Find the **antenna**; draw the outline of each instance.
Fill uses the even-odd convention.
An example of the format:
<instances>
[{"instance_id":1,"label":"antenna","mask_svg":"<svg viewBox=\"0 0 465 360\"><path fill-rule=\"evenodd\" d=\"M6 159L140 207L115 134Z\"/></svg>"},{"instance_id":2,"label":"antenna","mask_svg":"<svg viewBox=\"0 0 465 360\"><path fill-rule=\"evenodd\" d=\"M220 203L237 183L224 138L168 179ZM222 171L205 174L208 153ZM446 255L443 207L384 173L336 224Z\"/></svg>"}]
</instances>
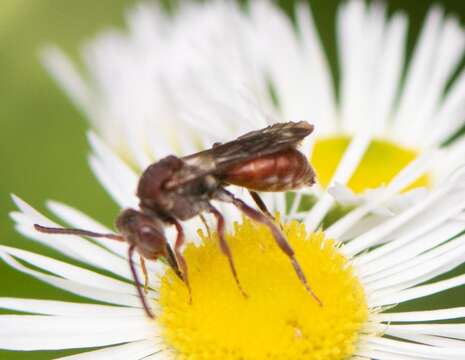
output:
<instances>
[{"instance_id":1,"label":"antenna","mask_svg":"<svg viewBox=\"0 0 465 360\"><path fill-rule=\"evenodd\" d=\"M38 231L44 233L51 234L74 235L79 236L83 236L97 238L105 238L114 240L119 241L124 241L123 236L116 234L108 234L98 233L90 231L80 229L66 228L61 228L45 227L34 223L34 228Z\"/></svg>"}]
</instances>

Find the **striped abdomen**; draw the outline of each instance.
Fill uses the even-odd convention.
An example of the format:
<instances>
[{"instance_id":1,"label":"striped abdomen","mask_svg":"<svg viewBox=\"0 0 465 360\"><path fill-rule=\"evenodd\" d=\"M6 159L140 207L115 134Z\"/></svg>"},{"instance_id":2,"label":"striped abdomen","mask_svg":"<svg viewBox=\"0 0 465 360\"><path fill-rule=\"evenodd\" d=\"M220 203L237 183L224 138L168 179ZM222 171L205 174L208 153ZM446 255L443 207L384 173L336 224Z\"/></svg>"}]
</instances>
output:
<instances>
[{"instance_id":1,"label":"striped abdomen","mask_svg":"<svg viewBox=\"0 0 465 360\"><path fill-rule=\"evenodd\" d=\"M315 181L315 174L309 163L308 159L300 152L295 149L290 149L257 158L234 165L224 173L224 181L230 184L241 186L252 190L269 192L280 191L286 191L300 188L300 187L313 185Z\"/></svg>"}]
</instances>

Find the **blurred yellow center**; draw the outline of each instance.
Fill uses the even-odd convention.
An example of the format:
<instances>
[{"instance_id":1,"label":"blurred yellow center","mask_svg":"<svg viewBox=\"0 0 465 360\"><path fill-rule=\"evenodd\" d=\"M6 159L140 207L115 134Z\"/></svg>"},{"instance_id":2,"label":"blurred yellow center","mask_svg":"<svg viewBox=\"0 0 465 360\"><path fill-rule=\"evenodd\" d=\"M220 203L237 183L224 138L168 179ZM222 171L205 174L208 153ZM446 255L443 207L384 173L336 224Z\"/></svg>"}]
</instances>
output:
<instances>
[{"instance_id":1,"label":"blurred yellow center","mask_svg":"<svg viewBox=\"0 0 465 360\"><path fill-rule=\"evenodd\" d=\"M360 193L368 189L386 185L407 165L418 156L417 150L402 147L392 142L385 140L374 139L370 144L361 162L347 185L356 193ZM318 176L318 180L323 187L327 187L330 183L332 177L343 155L351 140L349 136L332 136L334 137L322 138L316 140L311 162L315 169ZM428 175L423 175L403 191L419 187L430 186L430 180Z\"/></svg>"},{"instance_id":2,"label":"blurred yellow center","mask_svg":"<svg viewBox=\"0 0 465 360\"><path fill-rule=\"evenodd\" d=\"M363 289L344 256L339 253L334 241L325 239L323 233L307 234L303 225L293 222L284 226L284 232L291 243L314 291L324 304L321 308L300 283L287 257L281 252L267 228L248 221L236 226L234 233L228 236L241 282L249 297L245 299L236 287L226 259L220 251L216 238L204 238L204 242L200 247L190 246L185 250L193 294L193 303L189 304L189 297L185 285L169 270L161 280L158 321L162 329L162 336L166 344L174 351L176 360L305 360L339 360L346 359L353 355L361 327L367 320L368 312Z\"/></svg>"}]
</instances>

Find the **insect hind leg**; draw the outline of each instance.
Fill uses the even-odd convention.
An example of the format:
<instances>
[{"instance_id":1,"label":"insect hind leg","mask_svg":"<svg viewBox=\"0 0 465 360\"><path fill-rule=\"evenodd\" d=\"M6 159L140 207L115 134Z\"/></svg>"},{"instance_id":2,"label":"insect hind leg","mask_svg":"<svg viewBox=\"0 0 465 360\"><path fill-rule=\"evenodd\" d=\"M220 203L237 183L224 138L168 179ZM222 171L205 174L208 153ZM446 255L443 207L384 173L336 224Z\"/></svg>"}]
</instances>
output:
<instances>
[{"instance_id":1,"label":"insect hind leg","mask_svg":"<svg viewBox=\"0 0 465 360\"><path fill-rule=\"evenodd\" d=\"M246 204L245 202L237 198L231 193L224 189L222 189L217 195L218 200L232 203L234 205L242 212L251 219L267 226L271 231L276 242L281 249L290 259L293 267L299 279L306 289L320 306L323 305L321 301L313 291L310 286L300 265L295 256L294 251L279 228L269 217Z\"/></svg>"},{"instance_id":2,"label":"insect hind leg","mask_svg":"<svg viewBox=\"0 0 465 360\"><path fill-rule=\"evenodd\" d=\"M265 203L258 193L255 191L249 190L249 193L256 204L261 211L273 220L275 220L274 216L271 213L268 209Z\"/></svg>"},{"instance_id":3,"label":"insect hind leg","mask_svg":"<svg viewBox=\"0 0 465 360\"><path fill-rule=\"evenodd\" d=\"M217 232L221 250L228 259L230 267L236 283L242 295L246 298L248 297L247 293L244 290L239 280L237 272L229 245L227 242L225 235L225 221L223 216L214 206L210 204L209 207L209 211L216 217L217 221Z\"/></svg>"}]
</instances>

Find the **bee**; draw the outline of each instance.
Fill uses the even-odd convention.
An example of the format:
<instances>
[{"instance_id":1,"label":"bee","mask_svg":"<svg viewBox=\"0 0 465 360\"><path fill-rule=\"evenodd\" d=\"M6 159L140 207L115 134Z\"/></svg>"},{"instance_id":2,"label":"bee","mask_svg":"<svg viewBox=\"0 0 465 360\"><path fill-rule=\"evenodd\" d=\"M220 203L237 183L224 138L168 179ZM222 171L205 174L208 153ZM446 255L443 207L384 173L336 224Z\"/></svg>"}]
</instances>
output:
<instances>
[{"instance_id":1,"label":"bee","mask_svg":"<svg viewBox=\"0 0 465 360\"><path fill-rule=\"evenodd\" d=\"M117 234L103 234L79 229L53 228L35 225L37 231L52 234L65 234L92 237L98 237L127 242L129 263L137 291L148 317L154 317L146 301L133 259L134 251L139 253L147 287L147 272L144 259L153 260L165 258L171 268L186 285L191 293L189 282L188 267L181 250L186 239L181 222L199 216L209 212L216 218L218 239L221 251L227 258L231 271L239 290L246 297L248 296L241 286L231 251L225 236L225 219L219 210L212 204L212 200L233 204L246 216L268 227L281 250L288 256L298 278L306 289L321 306L320 301L311 288L291 246L257 192L277 192L293 190L313 185L315 181L315 173L306 156L297 149L300 142L313 131L313 126L305 121L297 122L277 123L260 130L250 132L232 141L221 144L214 144L212 148L184 157L168 156L150 165L143 173L139 180L137 194L140 201L138 209L124 209L116 219ZM250 206L226 189L229 184L247 188L260 211ZM178 232L173 248L168 243L164 233L164 226L174 226Z\"/></svg>"}]
</instances>

